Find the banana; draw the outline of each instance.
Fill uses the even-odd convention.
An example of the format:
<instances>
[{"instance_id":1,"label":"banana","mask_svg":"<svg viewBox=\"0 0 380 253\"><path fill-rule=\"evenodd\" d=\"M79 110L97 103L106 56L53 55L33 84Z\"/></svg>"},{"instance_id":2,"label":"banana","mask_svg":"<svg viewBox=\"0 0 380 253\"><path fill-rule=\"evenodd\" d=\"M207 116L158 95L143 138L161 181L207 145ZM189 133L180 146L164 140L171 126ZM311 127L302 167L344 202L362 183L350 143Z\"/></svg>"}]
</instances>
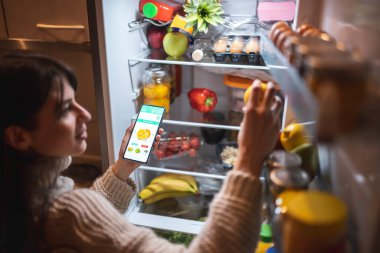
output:
<instances>
[{"instance_id":1,"label":"banana","mask_svg":"<svg viewBox=\"0 0 380 253\"><path fill-rule=\"evenodd\" d=\"M167 198L176 197L180 197L187 196L193 194L190 192L184 192L172 191L168 191L170 192L158 193L144 200L144 204L151 204L160 200Z\"/></svg>"},{"instance_id":2,"label":"banana","mask_svg":"<svg viewBox=\"0 0 380 253\"><path fill-rule=\"evenodd\" d=\"M198 186L193 176L183 175L168 173L162 174L151 181L150 184L140 191L139 196L142 200L146 200L153 197L157 195L161 195L169 192L172 193L176 192L177 193L186 193L186 195L191 194L198 194Z\"/></svg>"},{"instance_id":3,"label":"banana","mask_svg":"<svg viewBox=\"0 0 380 253\"><path fill-rule=\"evenodd\" d=\"M196 181L194 177L190 175L186 175L170 173L164 173L166 174L162 174L152 180L151 183L159 182L168 178L174 178L179 179L185 181L196 191L198 191L198 187Z\"/></svg>"},{"instance_id":4,"label":"banana","mask_svg":"<svg viewBox=\"0 0 380 253\"><path fill-rule=\"evenodd\" d=\"M138 193L139 198L143 199L143 200L148 198L155 194L155 192L154 192L150 189L146 187L147 188L142 189L139 193L139 195Z\"/></svg>"}]
</instances>

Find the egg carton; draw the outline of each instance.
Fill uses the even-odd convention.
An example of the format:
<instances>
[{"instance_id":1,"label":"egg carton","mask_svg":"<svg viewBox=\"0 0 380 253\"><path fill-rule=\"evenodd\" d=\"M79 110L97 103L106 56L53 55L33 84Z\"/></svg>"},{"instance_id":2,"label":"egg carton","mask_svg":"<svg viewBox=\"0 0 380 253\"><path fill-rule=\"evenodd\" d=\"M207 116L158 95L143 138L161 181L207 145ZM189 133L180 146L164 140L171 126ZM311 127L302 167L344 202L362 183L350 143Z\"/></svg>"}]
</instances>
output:
<instances>
[{"instance_id":1,"label":"egg carton","mask_svg":"<svg viewBox=\"0 0 380 253\"><path fill-rule=\"evenodd\" d=\"M224 63L241 64L248 65L265 66L265 63L260 53L260 36L240 36L232 35L226 36L222 35L212 41L212 49L214 58L216 62Z\"/></svg>"}]
</instances>

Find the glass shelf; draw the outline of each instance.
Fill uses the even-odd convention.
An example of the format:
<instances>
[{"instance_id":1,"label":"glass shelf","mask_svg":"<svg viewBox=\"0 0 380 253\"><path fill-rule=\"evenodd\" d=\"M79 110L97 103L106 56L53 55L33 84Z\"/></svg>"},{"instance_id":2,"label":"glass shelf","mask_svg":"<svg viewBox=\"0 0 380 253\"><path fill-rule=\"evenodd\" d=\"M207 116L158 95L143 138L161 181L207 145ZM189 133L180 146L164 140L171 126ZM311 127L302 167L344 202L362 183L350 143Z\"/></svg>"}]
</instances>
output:
<instances>
[{"instance_id":1,"label":"glass shelf","mask_svg":"<svg viewBox=\"0 0 380 253\"><path fill-rule=\"evenodd\" d=\"M215 108L214 112L219 112L223 114L225 119L224 119L223 123L214 124L206 123L204 118L205 114L192 109L190 105L186 94L184 93L177 97L176 98L174 103L170 105L170 112L165 115L163 119L163 123L172 125L181 126L199 127L214 128L230 130L240 130L240 125L243 115L242 113L232 112L230 111L228 106L226 106L229 102L227 98L218 95L218 102ZM136 114L132 119L136 119Z\"/></svg>"},{"instance_id":2,"label":"glass shelf","mask_svg":"<svg viewBox=\"0 0 380 253\"><path fill-rule=\"evenodd\" d=\"M177 158L168 159L168 158L159 160L155 158L152 153L150 159L146 166L140 166L139 169L146 170L161 172L184 174L190 175L198 177L204 177L220 179L225 179L226 171L223 167L222 163L218 159L216 155L216 146L211 144L204 143L197 151L197 155L195 157L191 157L187 155Z\"/></svg>"},{"instance_id":3,"label":"glass shelf","mask_svg":"<svg viewBox=\"0 0 380 253\"><path fill-rule=\"evenodd\" d=\"M187 54L184 54L181 58L175 59L172 57L168 57L163 50L146 50L141 54L135 57L128 59L130 66L134 66L140 62L154 63L184 65L190 66L213 67L234 68L245 69L269 70L269 67L265 66L264 62L260 62L256 65L245 63L232 63L229 59L225 62L216 62L210 50L205 50L203 59L199 62L193 61L191 57Z\"/></svg>"},{"instance_id":4,"label":"glass shelf","mask_svg":"<svg viewBox=\"0 0 380 253\"><path fill-rule=\"evenodd\" d=\"M296 117L299 122L315 122L317 118L317 102L315 98L296 70L288 61L267 36L261 34L260 44L261 50L261 54L273 77L280 86L285 95L287 96L289 104L295 113Z\"/></svg>"}]
</instances>

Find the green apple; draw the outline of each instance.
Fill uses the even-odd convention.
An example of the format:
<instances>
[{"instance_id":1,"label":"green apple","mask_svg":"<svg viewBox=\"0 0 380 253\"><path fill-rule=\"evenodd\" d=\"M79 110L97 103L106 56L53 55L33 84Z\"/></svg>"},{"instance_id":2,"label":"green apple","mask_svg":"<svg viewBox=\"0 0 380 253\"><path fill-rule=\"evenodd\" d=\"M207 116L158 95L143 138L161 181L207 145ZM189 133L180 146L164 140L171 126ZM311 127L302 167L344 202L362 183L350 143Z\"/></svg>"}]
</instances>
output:
<instances>
[{"instance_id":1,"label":"green apple","mask_svg":"<svg viewBox=\"0 0 380 253\"><path fill-rule=\"evenodd\" d=\"M300 156L302 160L301 167L303 169L310 175L311 179L312 179L317 175L320 168L318 153L317 147L314 145L310 143L304 143L291 150L290 152L298 154Z\"/></svg>"},{"instance_id":2,"label":"green apple","mask_svg":"<svg viewBox=\"0 0 380 253\"><path fill-rule=\"evenodd\" d=\"M175 57L179 57L183 55L186 51L188 47L189 43L187 36L180 32L171 32L166 34L163 40L163 47L165 52L170 56Z\"/></svg>"}]
</instances>

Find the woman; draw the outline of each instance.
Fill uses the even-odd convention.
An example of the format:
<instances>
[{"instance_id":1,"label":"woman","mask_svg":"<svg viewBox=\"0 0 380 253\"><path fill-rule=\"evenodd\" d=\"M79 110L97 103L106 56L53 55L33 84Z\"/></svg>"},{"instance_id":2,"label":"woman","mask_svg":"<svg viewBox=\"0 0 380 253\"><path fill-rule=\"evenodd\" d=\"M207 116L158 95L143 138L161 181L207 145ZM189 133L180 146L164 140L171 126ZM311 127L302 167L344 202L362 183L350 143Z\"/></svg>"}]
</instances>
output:
<instances>
[{"instance_id":1,"label":"woman","mask_svg":"<svg viewBox=\"0 0 380 253\"><path fill-rule=\"evenodd\" d=\"M76 78L70 69L62 63L47 57L34 55L14 55L2 58L0 63L1 143L1 214L1 252L252 252L256 244L259 232L261 187L259 177L264 159L274 146L279 128L278 116L280 108L280 102L273 103L274 89L271 84L264 94L258 84L254 84L253 92L245 111L238 138L239 146L239 156L234 168L228 175L220 192L214 199L207 221L202 231L187 248L181 245L174 245L165 240L158 238L151 230L132 225L121 215L127 208L130 200L135 193L135 186L129 176L138 165L121 158L130 134L130 128L126 131L116 163L109 168L101 178L97 179L91 189L73 189L73 182L58 175L70 164L70 156L85 152L87 135L86 124L91 118L90 114L75 101Z\"/></svg>"}]
</instances>

